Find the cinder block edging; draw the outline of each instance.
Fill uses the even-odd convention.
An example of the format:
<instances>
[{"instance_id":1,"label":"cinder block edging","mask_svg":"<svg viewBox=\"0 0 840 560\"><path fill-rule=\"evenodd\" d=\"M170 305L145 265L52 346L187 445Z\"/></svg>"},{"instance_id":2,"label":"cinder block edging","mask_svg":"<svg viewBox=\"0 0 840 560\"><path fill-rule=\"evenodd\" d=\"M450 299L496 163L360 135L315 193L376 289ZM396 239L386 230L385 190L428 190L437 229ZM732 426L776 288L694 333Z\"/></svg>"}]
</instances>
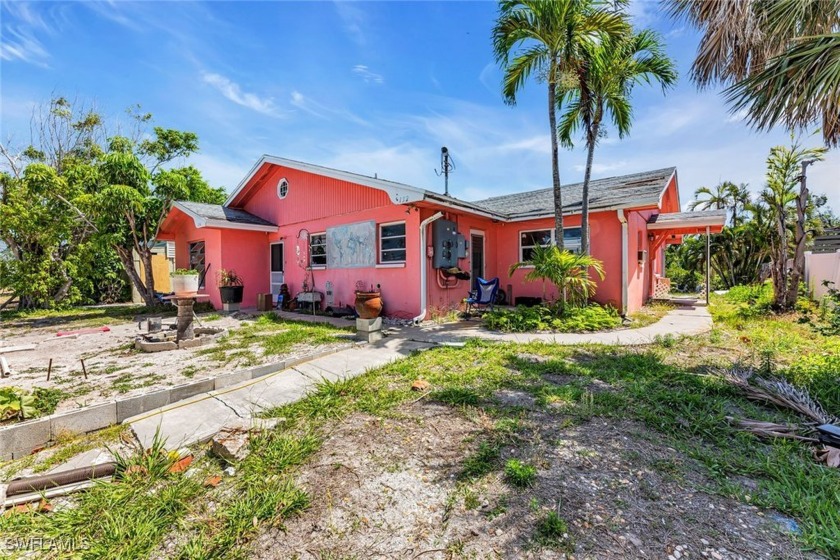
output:
<instances>
[{"instance_id":1,"label":"cinder block edging","mask_svg":"<svg viewBox=\"0 0 840 560\"><path fill-rule=\"evenodd\" d=\"M121 423L128 418L181 401L199 394L228 387L262 377L314 359L335 353L341 350L331 349L298 359L279 361L218 376L214 378L208 377L141 395L99 403L78 409L30 420L0 428L0 462L20 458L44 447L60 433L90 433Z\"/></svg>"}]
</instances>

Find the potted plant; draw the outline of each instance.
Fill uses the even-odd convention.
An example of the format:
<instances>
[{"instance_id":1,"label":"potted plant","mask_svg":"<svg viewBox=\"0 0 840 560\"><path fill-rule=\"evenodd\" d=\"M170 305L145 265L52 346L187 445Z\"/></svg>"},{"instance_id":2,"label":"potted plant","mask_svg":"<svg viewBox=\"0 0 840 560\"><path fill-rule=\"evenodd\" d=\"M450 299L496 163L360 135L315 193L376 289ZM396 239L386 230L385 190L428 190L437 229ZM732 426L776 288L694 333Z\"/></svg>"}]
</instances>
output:
<instances>
[{"instance_id":1,"label":"potted plant","mask_svg":"<svg viewBox=\"0 0 840 560\"><path fill-rule=\"evenodd\" d=\"M188 269L178 268L170 274L172 291L177 295L193 295L198 291L199 285L199 270Z\"/></svg>"},{"instance_id":2,"label":"potted plant","mask_svg":"<svg viewBox=\"0 0 840 560\"><path fill-rule=\"evenodd\" d=\"M218 273L218 284L220 292L221 302L223 303L225 310L236 310L243 299L243 294L244 288L242 279L238 275L235 270L220 269ZM235 309L231 309L234 305Z\"/></svg>"},{"instance_id":3,"label":"potted plant","mask_svg":"<svg viewBox=\"0 0 840 560\"><path fill-rule=\"evenodd\" d=\"M355 308L358 315L362 319L373 319L378 318L382 310L383 304L381 297L381 293L378 284L375 289L371 286L369 289L363 281L356 282L355 299Z\"/></svg>"}]
</instances>

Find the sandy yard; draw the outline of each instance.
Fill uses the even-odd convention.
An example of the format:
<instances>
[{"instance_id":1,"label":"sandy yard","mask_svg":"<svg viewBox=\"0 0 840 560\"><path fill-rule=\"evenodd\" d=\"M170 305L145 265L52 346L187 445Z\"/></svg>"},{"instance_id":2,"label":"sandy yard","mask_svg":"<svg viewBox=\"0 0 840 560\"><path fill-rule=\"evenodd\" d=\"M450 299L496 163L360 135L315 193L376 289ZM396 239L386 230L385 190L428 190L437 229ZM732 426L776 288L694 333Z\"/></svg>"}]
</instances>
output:
<instances>
[{"instance_id":1,"label":"sandy yard","mask_svg":"<svg viewBox=\"0 0 840 560\"><path fill-rule=\"evenodd\" d=\"M134 337L146 330L145 317L120 317L74 318L70 321L53 318L5 321L0 330L0 346L5 347L35 344L35 350L14 352L5 355L13 373L11 377L0 379L0 387L16 387L29 390L38 387L60 390L63 394L55 412L61 412L118 398L131 396L204 378L210 378L246 367L258 366L285 359L302 357L326 350L341 348L350 344L343 333L327 343L290 342L281 354L262 345L261 335L269 337L285 332L281 323L261 327L254 318L245 314L225 316L214 313L199 315L201 325L226 328L229 333L210 345L196 348L150 353L134 350ZM111 331L58 337L58 332L105 326ZM164 328L176 321L173 317L163 317ZM50 358L52 362L50 381L46 380ZM83 377L82 358L87 372L87 379ZM137 325L142 318L142 331Z\"/></svg>"},{"instance_id":2,"label":"sandy yard","mask_svg":"<svg viewBox=\"0 0 840 560\"><path fill-rule=\"evenodd\" d=\"M563 418L532 409L521 417L525 430L504 443L497 464L514 457L537 465L536 481L529 488L513 488L497 470L472 480L463 478L464 460L478 448L489 419L480 415L470 418L450 407L428 402L404 406L386 418L354 414L335 430L303 472L299 482L312 494L311 507L301 515L263 532L254 544L254 557L265 559L365 558L370 559L528 558L541 559L564 558L718 558L820 558L802 552L767 511L702 491L708 481L692 467L692 461L667 446L663 437L634 422L593 419L578 426L566 427ZM567 537L544 547L539 531L540 520L553 510L568 523Z\"/></svg>"}]
</instances>

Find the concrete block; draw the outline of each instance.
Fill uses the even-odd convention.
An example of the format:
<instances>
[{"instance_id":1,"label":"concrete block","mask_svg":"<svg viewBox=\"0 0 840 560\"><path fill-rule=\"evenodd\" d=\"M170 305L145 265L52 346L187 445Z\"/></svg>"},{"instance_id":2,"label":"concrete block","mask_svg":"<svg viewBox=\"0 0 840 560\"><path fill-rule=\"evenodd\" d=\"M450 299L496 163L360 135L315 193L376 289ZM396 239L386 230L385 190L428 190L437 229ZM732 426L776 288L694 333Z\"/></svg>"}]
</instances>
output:
<instances>
[{"instance_id":1,"label":"concrete block","mask_svg":"<svg viewBox=\"0 0 840 560\"><path fill-rule=\"evenodd\" d=\"M77 433L86 433L98 430L116 424L116 402L112 402L83 408L78 410L51 416L51 438L55 439L56 436L64 432Z\"/></svg>"},{"instance_id":2,"label":"concrete block","mask_svg":"<svg viewBox=\"0 0 840 560\"><path fill-rule=\"evenodd\" d=\"M374 319L366 319L356 318L356 330L360 332L368 332L381 331L382 325L382 317L378 317Z\"/></svg>"},{"instance_id":3,"label":"concrete block","mask_svg":"<svg viewBox=\"0 0 840 560\"><path fill-rule=\"evenodd\" d=\"M175 350L179 348L176 342L147 342L138 338L135 342L135 349L150 353L157 352Z\"/></svg>"},{"instance_id":4,"label":"concrete block","mask_svg":"<svg viewBox=\"0 0 840 560\"><path fill-rule=\"evenodd\" d=\"M358 331L356 334L356 338L364 342L372 343L384 339L384 334L380 331L374 331L368 332Z\"/></svg>"},{"instance_id":5,"label":"concrete block","mask_svg":"<svg viewBox=\"0 0 840 560\"><path fill-rule=\"evenodd\" d=\"M0 428L0 461L4 461L30 454L33 450L42 446L48 442L51 436L50 427L50 418L41 418Z\"/></svg>"},{"instance_id":6,"label":"concrete block","mask_svg":"<svg viewBox=\"0 0 840 560\"><path fill-rule=\"evenodd\" d=\"M215 380L210 378L198 381L173 387L170 390L169 402L174 403L196 395L214 390L215 386Z\"/></svg>"},{"instance_id":7,"label":"concrete block","mask_svg":"<svg viewBox=\"0 0 840 560\"><path fill-rule=\"evenodd\" d=\"M223 311L228 312L235 312L240 310L240 303L224 303L223 306Z\"/></svg>"},{"instance_id":8,"label":"concrete block","mask_svg":"<svg viewBox=\"0 0 840 560\"><path fill-rule=\"evenodd\" d=\"M117 423L122 423L128 418L168 405L170 402L170 389L156 391L143 395L121 399L116 401L116 407Z\"/></svg>"},{"instance_id":9,"label":"concrete block","mask_svg":"<svg viewBox=\"0 0 840 560\"><path fill-rule=\"evenodd\" d=\"M262 377L266 375L280 371L289 367L286 361L282 361L280 362L276 362L269 364L252 368L250 369L252 378Z\"/></svg>"},{"instance_id":10,"label":"concrete block","mask_svg":"<svg viewBox=\"0 0 840 560\"><path fill-rule=\"evenodd\" d=\"M214 390L217 390L250 380L253 378L253 374L252 370L243 370L240 371L222 375L215 378Z\"/></svg>"}]
</instances>

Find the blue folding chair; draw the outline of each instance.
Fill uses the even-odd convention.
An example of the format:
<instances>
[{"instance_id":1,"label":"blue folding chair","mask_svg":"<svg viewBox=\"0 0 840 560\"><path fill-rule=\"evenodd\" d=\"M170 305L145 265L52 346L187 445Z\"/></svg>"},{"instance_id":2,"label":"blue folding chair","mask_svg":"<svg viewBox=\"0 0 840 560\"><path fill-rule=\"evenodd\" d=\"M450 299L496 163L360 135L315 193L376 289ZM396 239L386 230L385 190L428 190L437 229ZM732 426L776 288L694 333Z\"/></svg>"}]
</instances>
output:
<instances>
[{"instance_id":1,"label":"blue folding chair","mask_svg":"<svg viewBox=\"0 0 840 560\"><path fill-rule=\"evenodd\" d=\"M485 309L489 308L492 311L497 297L500 281L498 277L488 280L476 276L476 289L470 292L466 300L467 306L466 314L470 315L475 307L476 311L480 308Z\"/></svg>"}]
</instances>

